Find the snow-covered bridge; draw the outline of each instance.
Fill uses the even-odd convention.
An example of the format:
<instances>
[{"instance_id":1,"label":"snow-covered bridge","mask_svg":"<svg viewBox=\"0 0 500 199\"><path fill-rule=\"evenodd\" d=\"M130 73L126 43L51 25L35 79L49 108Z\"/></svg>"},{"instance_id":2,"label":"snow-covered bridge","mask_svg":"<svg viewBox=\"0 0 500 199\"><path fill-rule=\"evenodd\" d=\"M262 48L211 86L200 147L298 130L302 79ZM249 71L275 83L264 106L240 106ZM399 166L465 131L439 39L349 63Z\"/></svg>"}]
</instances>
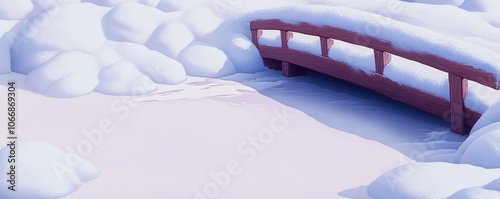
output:
<instances>
[{"instance_id":1,"label":"snow-covered bridge","mask_svg":"<svg viewBox=\"0 0 500 199\"><path fill-rule=\"evenodd\" d=\"M498 63L466 52L455 50L465 47L466 43L451 43L447 40L442 41L437 35L432 40L420 39L426 32L417 30L409 34L401 30L410 30L406 27L400 30L391 29L386 32L380 31L377 36L366 34L343 28L341 22L336 24L318 25L313 22L287 22L277 19L264 19L251 21L252 41L257 47L266 65L273 69L282 70L283 76L290 77L303 74L305 68L320 72L371 89L391 98L451 121L451 131L462 135L467 134L483 113L473 107L468 107L465 100L469 89L468 80L480 84L475 88L487 87L498 90L499 86L498 75ZM416 74L400 81L396 78L405 75L391 75L395 72L391 70L389 75L384 74L387 64L393 64L413 70L413 65L424 65L430 73ZM438 76L434 79L447 80L447 93L443 93L443 88L435 92L432 83L426 82L425 77L421 78L418 76ZM273 34L266 30L275 30L279 36L263 38L264 34ZM358 66L360 59L369 59L364 64L373 66ZM349 27L356 26L358 21L352 21ZM332 50L337 44L341 45L338 49ZM427 49L418 49L422 44ZM339 19L345 23L350 20ZM371 55L371 60L365 56ZM418 46L413 48L412 43ZM334 53L345 54L340 56ZM475 51L475 48L467 50ZM488 56L486 52L483 56Z\"/></svg>"}]
</instances>

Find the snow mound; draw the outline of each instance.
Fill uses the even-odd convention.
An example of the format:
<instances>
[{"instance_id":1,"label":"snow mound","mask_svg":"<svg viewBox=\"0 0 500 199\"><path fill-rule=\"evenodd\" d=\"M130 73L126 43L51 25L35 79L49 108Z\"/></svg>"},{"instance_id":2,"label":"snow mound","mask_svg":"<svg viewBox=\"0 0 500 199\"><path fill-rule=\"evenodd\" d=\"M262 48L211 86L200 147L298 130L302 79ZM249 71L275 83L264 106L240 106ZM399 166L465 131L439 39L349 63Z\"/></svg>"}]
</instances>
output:
<instances>
[{"instance_id":1,"label":"snow mound","mask_svg":"<svg viewBox=\"0 0 500 199\"><path fill-rule=\"evenodd\" d=\"M29 74L32 70L52 59L58 52L75 50L89 52L99 49L106 40L103 33L100 21L107 10L92 4L85 3L83 4L70 4L61 6L57 8L57 12L47 11L55 14L42 26L38 23L36 18L32 18L29 22L24 25L24 30L30 30L36 28L29 34L19 34L11 46L11 53L12 71L23 74ZM36 16L44 15L43 13Z\"/></svg>"},{"instance_id":2,"label":"snow mound","mask_svg":"<svg viewBox=\"0 0 500 199\"><path fill-rule=\"evenodd\" d=\"M103 33L102 27L100 22L107 11L106 9L96 5L88 3L82 3L78 4L68 4L57 7L56 10L49 10L34 17L25 25L25 29L33 28L37 28L28 41L21 40L17 42L17 44L33 48L39 48L47 50L71 50L94 51L100 48L106 39ZM47 24L40 24L38 23L45 18Z\"/></svg>"},{"instance_id":3,"label":"snow mound","mask_svg":"<svg viewBox=\"0 0 500 199\"><path fill-rule=\"evenodd\" d=\"M473 188L465 189L457 192L448 198L449 199L489 199L500 198L500 192L492 190L485 189L480 187L475 187Z\"/></svg>"},{"instance_id":4,"label":"snow mound","mask_svg":"<svg viewBox=\"0 0 500 199\"><path fill-rule=\"evenodd\" d=\"M469 164L486 168L500 168L500 128L498 128L500 123L495 123L496 129L487 128L491 126L489 126L484 128L484 135L483 135L472 142L467 148L463 154L460 163ZM483 129L479 130L483 132Z\"/></svg>"},{"instance_id":5,"label":"snow mound","mask_svg":"<svg viewBox=\"0 0 500 199\"><path fill-rule=\"evenodd\" d=\"M249 39L245 36L241 34L235 34L228 38L229 44L223 45L222 49L226 54L233 64L237 72L246 73L254 73L265 69L262 59L258 50Z\"/></svg>"},{"instance_id":6,"label":"snow mound","mask_svg":"<svg viewBox=\"0 0 500 199\"><path fill-rule=\"evenodd\" d=\"M369 185L368 190L368 194L375 199L398 198L427 199L438 199L450 197L457 191L473 187L483 186L496 179L500 178L500 170L490 170L469 165L461 165L437 162L431 163L420 163L404 165L396 168L382 175Z\"/></svg>"},{"instance_id":7,"label":"snow mound","mask_svg":"<svg viewBox=\"0 0 500 199\"><path fill-rule=\"evenodd\" d=\"M139 70L140 71L147 76L157 83L164 84L177 84L182 82L186 80L186 71L181 63L162 54L156 51L148 49L148 48L142 45L132 43L120 42L109 42L109 44L114 50L120 54L123 59L129 62L134 63ZM147 90L149 88L144 88Z\"/></svg>"},{"instance_id":8,"label":"snow mound","mask_svg":"<svg viewBox=\"0 0 500 199\"><path fill-rule=\"evenodd\" d=\"M188 10L182 15L182 20L186 26L190 28L195 37L200 38L209 34L216 30L220 26L222 22L220 18L215 15L209 8L205 7L196 7Z\"/></svg>"},{"instance_id":9,"label":"snow mound","mask_svg":"<svg viewBox=\"0 0 500 199\"><path fill-rule=\"evenodd\" d=\"M149 38L153 32L163 21L165 17L164 13L155 8L136 3L127 3L115 7L104 16L102 23L106 37L111 40L144 44Z\"/></svg>"},{"instance_id":10,"label":"snow mound","mask_svg":"<svg viewBox=\"0 0 500 199\"><path fill-rule=\"evenodd\" d=\"M460 6L461 8L469 11L480 12L493 13L500 14L500 1L496 0L465 0L465 2Z\"/></svg>"},{"instance_id":11,"label":"snow mound","mask_svg":"<svg viewBox=\"0 0 500 199\"><path fill-rule=\"evenodd\" d=\"M148 6L152 7L156 7L158 4L160 0L82 0L85 2L90 2L100 6L113 7L123 4L128 3L139 3Z\"/></svg>"},{"instance_id":12,"label":"snow mound","mask_svg":"<svg viewBox=\"0 0 500 199\"><path fill-rule=\"evenodd\" d=\"M181 0L183 1L175 0L160 0L158 4L157 8L165 12L170 12L182 10L186 10L194 6L196 6L201 5L204 0Z\"/></svg>"},{"instance_id":13,"label":"snow mound","mask_svg":"<svg viewBox=\"0 0 500 199\"><path fill-rule=\"evenodd\" d=\"M88 162L76 155L72 154L68 154L49 144L41 142L34 141L32 142L23 142L17 143L16 148L18 154L22 154L17 157L17 162L20 162L16 166L17 171L16 192L11 191L6 188L0 189L0 198L19 199L33 198L42 199L54 199L63 197L74 192L79 189L83 182L87 182L96 178L100 175L100 171ZM2 161L0 168L0 173L5 174L11 171L6 169L10 167L7 161ZM10 153L10 147L8 146L0 150L0 157L5 160ZM11 185L6 181L1 181L2 188Z\"/></svg>"},{"instance_id":14,"label":"snow mound","mask_svg":"<svg viewBox=\"0 0 500 199\"><path fill-rule=\"evenodd\" d=\"M205 77L220 77L225 76L236 73L236 69L232 63L224 52L214 47L207 44L195 42L189 46L180 53L178 58L183 65L188 75L194 76Z\"/></svg>"},{"instance_id":15,"label":"snow mound","mask_svg":"<svg viewBox=\"0 0 500 199\"><path fill-rule=\"evenodd\" d=\"M267 67L264 67L262 59L258 50L249 38L235 30L235 24L229 23L222 23L216 30L210 34L199 40L217 48L225 52L228 57L231 61L238 72L251 73L264 70Z\"/></svg>"},{"instance_id":16,"label":"snow mound","mask_svg":"<svg viewBox=\"0 0 500 199\"><path fill-rule=\"evenodd\" d=\"M104 93L115 95L139 95L144 94L155 91L157 88L153 81L149 78L144 75L130 62L121 61L117 63L107 67L101 70L99 75L100 83L98 87L95 90L99 92Z\"/></svg>"},{"instance_id":17,"label":"snow mound","mask_svg":"<svg viewBox=\"0 0 500 199\"><path fill-rule=\"evenodd\" d=\"M434 4L440 5L447 4L457 6L459 6L463 4L464 0L402 0L404 1L417 3Z\"/></svg>"},{"instance_id":18,"label":"snow mound","mask_svg":"<svg viewBox=\"0 0 500 199\"><path fill-rule=\"evenodd\" d=\"M16 20L25 19L28 15L33 9L34 7L33 3L29 0L0 0L0 19L11 20Z\"/></svg>"},{"instance_id":19,"label":"snow mound","mask_svg":"<svg viewBox=\"0 0 500 199\"><path fill-rule=\"evenodd\" d=\"M149 39L146 44L147 47L151 49L162 53L172 58L176 58L181 51L191 43L194 39L194 37L190 30L187 27L180 23L164 23L154 31Z\"/></svg>"},{"instance_id":20,"label":"snow mound","mask_svg":"<svg viewBox=\"0 0 500 199\"><path fill-rule=\"evenodd\" d=\"M480 138L490 133L492 133L500 131L500 122L496 122L496 123L491 124L471 133L469 136L462 144L458 149L455 155L454 159L455 163L459 163L462 162L462 158L467 150L468 150L471 144ZM480 153L480 157L485 158L485 156L481 154Z\"/></svg>"},{"instance_id":21,"label":"snow mound","mask_svg":"<svg viewBox=\"0 0 500 199\"><path fill-rule=\"evenodd\" d=\"M89 94L99 83L98 75L100 67L94 57L88 54L76 51L70 51L59 54L50 61L37 68L28 74L25 80L25 84L26 88L51 97L74 97Z\"/></svg>"},{"instance_id":22,"label":"snow mound","mask_svg":"<svg viewBox=\"0 0 500 199\"><path fill-rule=\"evenodd\" d=\"M477 122L476 122L471 131L471 134L473 134L480 129L491 124L496 122L500 122L500 100L499 100L492 105L485 111Z\"/></svg>"}]
</instances>

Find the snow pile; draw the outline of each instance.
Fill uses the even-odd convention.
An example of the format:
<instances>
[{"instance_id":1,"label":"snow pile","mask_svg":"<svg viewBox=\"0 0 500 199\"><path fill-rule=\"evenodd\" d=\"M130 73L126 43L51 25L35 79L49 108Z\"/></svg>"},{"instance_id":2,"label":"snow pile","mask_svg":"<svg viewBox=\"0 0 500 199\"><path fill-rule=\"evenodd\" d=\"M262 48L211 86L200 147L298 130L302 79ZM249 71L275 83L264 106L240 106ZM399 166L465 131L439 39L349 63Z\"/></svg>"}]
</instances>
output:
<instances>
[{"instance_id":1,"label":"snow pile","mask_svg":"<svg viewBox=\"0 0 500 199\"><path fill-rule=\"evenodd\" d=\"M231 26L222 26L222 20L207 7L199 6L184 11L166 12L156 8L161 2L157 0L119 0L97 1L89 0L82 3L75 1L67 1L63 5L43 6L27 1L12 2L8 1L0 1L7 7L19 7L28 10L21 16L0 16L0 19L29 19L25 21L21 21L0 40L0 73L7 73L11 71L27 75L25 87L32 91L53 97L76 97L95 91L113 95L138 95L152 92L157 89L157 84L175 84L185 81L187 74L205 77L218 77L240 72L255 72L264 68L258 52L249 39ZM37 14L32 10L46 8L44 12ZM182 51L182 56L177 60Z\"/></svg>"},{"instance_id":2,"label":"snow pile","mask_svg":"<svg viewBox=\"0 0 500 199\"><path fill-rule=\"evenodd\" d=\"M465 1L460 7L466 10L477 12L481 12L490 13L500 14L500 2L496 0L465 0Z\"/></svg>"},{"instance_id":3,"label":"snow pile","mask_svg":"<svg viewBox=\"0 0 500 199\"><path fill-rule=\"evenodd\" d=\"M212 46L207 45L203 44L193 43L192 45L183 50L179 56L179 60L184 64L187 74L193 76L219 77L229 75L235 73L236 71L231 61L229 60L224 52ZM208 65L210 67L205 67Z\"/></svg>"},{"instance_id":4,"label":"snow pile","mask_svg":"<svg viewBox=\"0 0 500 199\"><path fill-rule=\"evenodd\" d=\"M21 142L16 145L17 154L21 154L17 157L16 174L16 192L11 191L6 188L0 189L0 198L19 199L33 198L42 199L54 199L63 197L76 191L85 182L91 181L100 175L100 171L87 161L74 154L68 154L49 144L41 142ZM0 158L6 160L11 150L10 146L5 146L0 152ZM7 161L3 161L0 167L0 172L3 174L9 173L10 165ZM0 183L4 187L10 186L10 182L2 181Z\"/></svg>"},{"instance_id":5,"label":"snow pile","mask_svg":"<svg viewBox=\"0 0 500 199\"><path fill-rule=\"evenodd\" d=\"M454 194L447 199L479 199L477 198L489 199L500 198L500 192L493 190L485 189L481 187L473 187L475 188L470 188L459 191Z\"/></svg>"},{"instance_id":6,"label":"snow pile","mask_svg":"<svg viewBox=\"0 0 500 199\"><path fill-rule=\"evenodd\" d=\"M381 176L368 187L368 194L375 199L396 198L430 199L447 198L455 194L467 194L465 193L456 193L462 190L475 187L482 187L496 179L500 179L500 170L486 169L469 165L461 165L446 163L434 162L436 163L422 163L410 164L398 167Z\"/></svg>"}]
</instances>

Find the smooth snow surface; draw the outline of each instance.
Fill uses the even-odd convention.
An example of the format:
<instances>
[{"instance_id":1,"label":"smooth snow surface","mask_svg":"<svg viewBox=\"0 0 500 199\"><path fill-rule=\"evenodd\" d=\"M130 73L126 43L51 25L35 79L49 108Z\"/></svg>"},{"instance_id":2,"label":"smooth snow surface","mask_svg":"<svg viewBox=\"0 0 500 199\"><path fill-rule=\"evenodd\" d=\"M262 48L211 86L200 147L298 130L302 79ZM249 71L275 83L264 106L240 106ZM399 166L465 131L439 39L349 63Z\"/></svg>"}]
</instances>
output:
<instances>
[{"instance_id":1,"label":"smooth snow surface","mask_svg":"<svg viewBox=\"0 0 500 199\"><path fill-rule=\"evenodd\" d=\"M6 188L0 189L0 198L11 199L25 199L29 198L46 199L57 199L77 191L84 182L90 181L96 178L100 175L101 171L91 164L77 155L73 154L69 154L50 144L36 141L30 141L17 143L16 148L18 156L16 169L17 167L16 192L7 189L9 182L2 180L0 184ZM10 147L6 146L0 150L0 157L5 160L10 153ZM0 172L4 174L9 173L7 161L2 161L2 165L0 168Z\"/></svg>"},{"instance_id":2,"label":"smooth snow surface","mask_svg":"<svg viewBox=\"0 0 500 199\"><path fill-rule=\"evenodd\" d=\"M496 179L500 178L500 170L490 170L469 165L462 165L436 162L434 163L420 163L410 164L398 167L381 176L368 187L368 192L370 196L376 199L399 198L426 199L435 199L448 198L456 192L468 188L483 186Z\"/></svg>"}]
</instances>

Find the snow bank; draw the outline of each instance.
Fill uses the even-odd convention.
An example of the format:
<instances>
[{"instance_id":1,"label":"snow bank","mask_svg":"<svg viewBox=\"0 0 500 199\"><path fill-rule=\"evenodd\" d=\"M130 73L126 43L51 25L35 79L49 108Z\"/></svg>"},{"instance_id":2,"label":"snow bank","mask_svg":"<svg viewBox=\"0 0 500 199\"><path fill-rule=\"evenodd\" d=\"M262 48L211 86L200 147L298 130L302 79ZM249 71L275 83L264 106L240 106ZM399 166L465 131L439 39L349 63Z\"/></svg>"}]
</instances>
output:
<instances>
[{"instance_id":1,"label":"snow bank","mask_svg":"<svg viewBox=\"0 0 500 199\"><path fill-rule=\"evenodd\" d=\"M202 7L195 7L188 10L183 14L182 19L183 23L188 27L189 27L192 32L195 36L195 37L200 38L207 35L211 33L219 27L222 23L221 19L216 16L209 8L201 6Z\"/></svg>"},{"instance_id":2,"label":"snow bank","mask_svg":"<svg viewBox=\"0 0 500 199\"><path fill-rule=\"evenodd\" d=\"M89 94L99 83L98 75L100 67L94 57L85 53L74 51L70 51L59 54L49 62L38 67L31 72L26 76L25 83L26 88L41 94L52 97L74 97Z\"/></svg>"},{"instance_id":3,"label":"snow bank","mask_svg":"<svg viewBox=\"0 0 500 199\"><path fill-rule=\"evenodd\" d=\"M460 163L469 164L486 168L500 168L500 132L499 123L495 123L495 129L488 128L493 125L488 126L478 131L480 133L484 132L484 134L475 140L473 140L463 153Z\"/></svg>"},{"instance_id":4,"label":"snow bank","mask_svg":"<svg viewBox=\"0 0 500 199\"><path fill-rule=\"evenodd\" d=\"M70 155L51 145L43 142L31 141L33 142L23 142L17 143L16 150L19 155L17 161L19 162L16 167L17 171L16 191L14 192L4 188L0 189L0 198L19 199L33 198L42 199L54 199L63 197L74 192L79 189L83 182L87 182L96 178L100 175L100 171L88 162L76 155L72 154ZM7 161L1 161L0 172L3 174L9 173ZM0 158L6 160L11 148L5 147L0 152ZM8 187L8 181L0 181L1 187Z\"/></svg>"},{"instance_id":5,"label":"snow bank","mask_svg":"<svg viewBox=\"0 0 500 199\"><path fill-rule=\"evenodd\" d=\"M485 189L480 187L475 187L473 188L465 189L457 192L448 198L449 199L489 199L500 198L500 192L492 190Z\"/></svg>"},{"instance_id":6,"label":"snow bank","mask_svg":"<svg viewBox=\"0 0 500 199\"><path fill-rule=\"evenodd\" d=\"M471 131L471 134L475 134L475 132L484 127L494 123L496 122L500 122L500 100L496 100L498 101L492 105L485 111L477 122L476 122ZM482 94L490 97L484 93Z\"/></svg>"},{"instance_id":7,"label":"snow bank","mask_svg":"<svg viewBox=\"0 0 500 199\"><path fill-rule=\"evenodd\" d=\"M469 11L480 12L493 13L500 14L500 1L494 0L465 0L465 1L460 7L464 9Z\"/></svg>"},{"instance_id":8,"label":"snow bank","mask_svg":"<svg viewBox=\"0 0 500 199\"><path fill-rule=\"evenodd\" d=\"M368 194L375 199L398 198L427 199L439 199L449 197L458 191L472 187L483 186L496 179L500 178L500 170L486 169L469 165L460 165L447 163L435 162L433 163L419 163L406 165L398 167L386 173L369 185L368 190Z\"/></svg>"},{"instance_id":9,"label":"snow bank","mask_svg":"<svg viewBox=\"0 0 500 199\"><path fill-rule=\"evenodd\" d=\"M121 95L125 96L130 95L139 95L149 93L155 91L157 88L155 83L151 79L144 75L130 62L121 61L101 70L99 74L100 83L95 90L98 92L114 95Z\"/></svg>"},{"instance_id":10,"label":"snow bank","mask_svg":"<svg viewBox=\"0 0 500 199\"><path fill-rule=\"evenodd\" d=\"M93 3L97 5L109 7L114 7L122 4L129 3L139 3L148 6L152 7L156 7L158 4L160 0L83 0L83 2L89 2Z\"/></svg>"},{"instance_id":11,"label":"snow bank","mask_svg":"<svg viewBox=\"0 0 500 199\"><path fill-rule=\"evenodd\" d=\"M121 55L123 59L134 64L142 73L151 78L154 82L162 84L176 84L185 81L186 77L186 72L182 65L177 61L170 58L156 51L150 50L146 47L142 45L132 43L120 42L109 42L108 45Z\"/></svg>"},{"instance_id":12,"label":"snow bank","mask_svg":"<svg viewBox=\"0 0 500 199\"><path fill-rule=\"evenodd\" d=\"M481 128L481 129L472 132L469 136L462 144L458 149L455 155L455 163L460 163L462 158L464 154L472 143L483 136L489 133L500 131L500 122L496 122ZM479 156L483 157L485 156L481 155Z\"/></svg>"},{"instance_id":13,"label":"snow bank","mask_svg":"<svg viewBox=\"0 0 500 199\"><path fill-rule=\"evenodd\" d=\"M236 69L232 63L224 52L214 47L207 44L201 43L193 43L181 52L178 57L179 61L183 64L188 75L194 76L205 77L219 77L228 75L236 73Z\"/></svg>"},{"instance_id":14,"label":"snow bank","mask_svg":"<svg viewBox=\"0 0 500 199\"><path fill-rule=\"evenodd\" d=\"M162 53L172 58L176 58L181 51L191 43L194 39L194 37L190 30L187 27L180 23L166 23L161 25L154 31L149 39L146 44L147 47L151 49Z\"/></svg>"},{"instance_id":15,"label":"snow bank","mask_svg":"<svg viewBox=\"0 0 500 199\"><path fill-rule=\"evenodd\" d=\"M104 16L102 23L107 38L112 40L125 42L129 42L143 44L147 41L155 29L162 23L165 18L164 13L155 8L136 3L127 3L115 7Z\"/></svg>"},{"instance_id":16,"label":"snow bank","mask_svg":"<svg viewBox=\"0 0 500 199\"><path fill-rule=\"evenodd\" d=\"M234 34L226 39L227 42L221 42L224 44L222 49L226 54L233 64L237 72L246 73L252 73L264 70L265 68L262 59L258 50L248 38L242 34Z\"/></svg>"}]
</instances>

